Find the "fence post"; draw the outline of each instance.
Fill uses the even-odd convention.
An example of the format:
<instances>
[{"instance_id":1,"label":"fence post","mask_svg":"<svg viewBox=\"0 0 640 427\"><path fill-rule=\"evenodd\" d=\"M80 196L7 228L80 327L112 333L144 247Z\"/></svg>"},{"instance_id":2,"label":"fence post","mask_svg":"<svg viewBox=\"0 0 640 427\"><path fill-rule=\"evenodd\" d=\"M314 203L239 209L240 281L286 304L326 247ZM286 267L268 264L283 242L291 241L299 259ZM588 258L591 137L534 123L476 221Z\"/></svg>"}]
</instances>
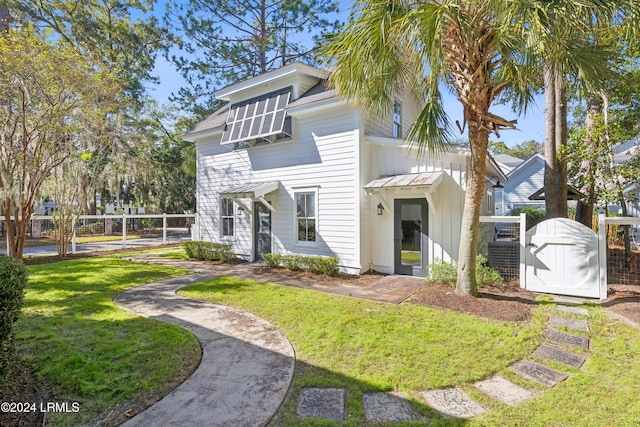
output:
<instances>
[{"instance_id":1,"label":"fence post","mask_svg":"<svg viewBox=\"0 0 640 427\"><path fill-rule=\"evenodd\" d=\"M163 213L163 240L162 244L165 245L167 244L167 214L165 213Z\"/></svg>"},{"instance_id":2,"label":"fence post","mask_svg":"<svg viewBox=\"0 0 640 427\"><path fill-rule=\"evenodd\" d=\"M122 218L122 248L125 249L126 247L126 225L127 227L126 220L126 214L123 213Z\"/></svg>"},{"instance_id":3,"label":"fence post","mask_svg":"<svg viewBox=\"0 0 640 427\"><path fill-rule=\"evenodd\" d=\"M71 226L73 227L73 229L71 245L72 250L72 254L76 254L76 228L75 224ZM75 222L75 218L72 218L72 221Z\"/></svg>"},{"instance_id":4,"label":"fence post","mask_svg":"<svg viewBox=\"0 0 640 427\"><path fill-rule=\"evenodd\" d=\"M599 214L598 219L598 241L599 246L598 250L599 258L599 281L600 279L599 293L600 299L607 299L607 250L608 246L606 224L606 216L603 214Z\"/></svg>"},{"instance_id":5,"label":"fence post","mask_svg":"<svg viewBox=\"0 0 640 427\"><path fill-rule=\"evenodd\" d=\"M526 214L521 212L520 217L520 229L519 233L520 255L520 286L522 289L526 289L526 226Z\"/></svg>"}]
</instances>

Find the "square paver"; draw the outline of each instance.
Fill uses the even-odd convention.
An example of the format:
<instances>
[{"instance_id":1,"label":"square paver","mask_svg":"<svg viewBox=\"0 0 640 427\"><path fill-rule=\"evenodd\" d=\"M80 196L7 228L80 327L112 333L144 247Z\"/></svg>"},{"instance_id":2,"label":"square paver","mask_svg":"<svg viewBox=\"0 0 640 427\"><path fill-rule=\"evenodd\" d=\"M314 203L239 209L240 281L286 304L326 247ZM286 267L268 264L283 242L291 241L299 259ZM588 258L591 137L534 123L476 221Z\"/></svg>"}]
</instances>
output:
<instances>
[{"instance_id":1,"label":"square paver","mask_svg":"<svg viewBox=\"0 0 640 427\"><path fill-rule=\"evenodd\" d=\"M297 416L301 418L305 418L328 419L336 421L340 421L344 420L345 410L345 390L340 388L303 388L298 401L297 410Z\"/></svg>"},{"instance_id":2,"label":"square paver","mask_svg":"<svg viewBox=\"0 0 640 427\"><path fill-rule=\"evenodd\" d=\"M377 392L373 393L368 393L363 395L363 403L365 416L368 421L387 422L401 422L415 420L423 420L424 418L418 413L410 402L403 393L397 392L390 393Z\"/></svg>"},{"instance_id":3,"label":"square paver","mask_svg":"<svg viewBox=\"0 0 640 427\"><path fill-rule=\"evenodd\" d=\"M499 376L495 376L492 378L476 383L475 386L482 391L492 397L508 405L514 405L528 400L532 398L533 394L527 390Z\"/></svg>"},{"instance_id":4,"label":"square paver","mask_svg":"<svg viewBox=\"0 0 640 427\"><path fill-rule=\"evenodd\" d=\"M581 347L587 349L589 348L590 341L588 337L574 335L547 328L545 331L545 338L548 340L557 344L575 346Z\"/></svg>"},{"instance_id":5,"label":"square paver","mask_svg":"<svg viewBox=\"0 0 640 427\"><path fill-rule=\"evenodd\" d=\"M550 387L554 386L568 377L568 374L563 372L559 372L538 363L529 360L523 359L508 367L509 369L526 379L535 381Z\"/></svg>"},{"instance_id":6,"label":"square paver","mask_svg":"<svg viewBox=\"0 0 640 427\"><path fill-rule=\"evenodd\" d=\"M574 307L561 305L558 305L556 309L557 309L558 312L563 313L577 315L585 316L586 317L590 317L590 313L588 309Z\"/></svg>"},{"instance_id":7,"label":"square paver","mask_svg":"<svg viewBox=\"0 0 640 427\"><path fill-rule=\"evenodd\" d=\"M539 346L533 354L537 356L551 360L571 366L579 369L584 363L586 359L585 355L580 355L572 353L550 346L544 344Z\"/></svg>"},{"instance_id":8,"label":"square paver","mask_svg":"<svg viewBox=\"0 0 640 427\"><path fill-rule=\"evenodd\" d=\"M587 320L580 319L568 318L563 317L551 316L550 319L550 325L556 327L565 327L572 330L580 331L585 332L589 332L589 328Z\"/></svg>"},{"instance_id":9,"label":"square paver","mask_svg":"<svg viewBox=\"0 0 640 427\"><path fill-rule=\"evenodd\" d=\"M424 392L422 394L429 406L436 410L439 414L445 418L470 418L484 413L487 411L475 401L466 393L459 389L455 388L437 390Z\"/></svg>"}]
</instances>

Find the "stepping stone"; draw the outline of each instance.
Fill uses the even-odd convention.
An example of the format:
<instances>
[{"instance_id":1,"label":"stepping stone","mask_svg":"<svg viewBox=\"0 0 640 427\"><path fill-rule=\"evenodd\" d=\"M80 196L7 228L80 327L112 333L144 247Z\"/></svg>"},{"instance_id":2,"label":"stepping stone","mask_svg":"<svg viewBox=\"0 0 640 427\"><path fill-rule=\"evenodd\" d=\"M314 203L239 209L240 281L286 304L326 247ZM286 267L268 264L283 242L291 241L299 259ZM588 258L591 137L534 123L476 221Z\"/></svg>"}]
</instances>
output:
<instances>
[{"instance_id":1,"label":"stepping stone","mask_svg":"<svg viewBox=\"0 0 640 427\"><path fill-rule=\"evenodd\" d=\"M558 331L546 328L545 331L545 338L555 343L563 345L568 345L581 347L587 349L589 348L589 337L579 336L573 335Z\"/></svg>"},{"instance_id":2,"label":"stepping stone","mask_svg":"<svg viewBox=\"0 0 640 427\"><path fill-rule=\"evenodd\" d=\"M588 317L590 317L590 313L588 309L573 307L562 305L558 305L556 308L558 312L563 313L576 315L580 315Z\"/></svg>"},{"instance_id":3,"label":"stepping stone","mask_svg":"<svg viewBox=\"0 0 640 427\"><path fill-rule=\"evenodd\" d=\"M368 421L385 422L401 422L424 419L415 409L403 393L398 392L390 393L377 392L375 393L368 393L363 395L363 403L365 416Z\"/></svg>"},{"instance_id":4,"label":"stepping stone","mask_svg":"<svg viewBox=\"0 0 640 427\"><path fill-rule=\"evenodd\" d=\"M555 303L564 305L573 306L581 305L585 302L582 299L570 297L566 297L555 295L552 299Z\"/></svg>"},{"instance_id":5,"label":"stepping stone","mask_svg":"<svg viewBox=\"0 0 640 427\"><path fill-rule=\"evenodd\" d=\"M345 413L345 390L338 388L303 388L298 401L297 410L297 416L300 418L305 418L328 419L336 421L343 421Z\"/></svg>"},{"instance_id":6,"label":"stepping stone","mask_svg":"<svg viewBox=\"0 0 640 427\"><path fill-rule=\"evenodd\" d=\"M567 378L569 374L557 371L535 362L529 360L523 359L508 367L509 369L526 379L535 381L547 386L552 387Z\"/></svg>"},{"instance_id":7,"label":"stepping stone","mask_svg":"<svg viewBox=\"0 0 640 427\"><path fill-rule=\"evenodd\" d=\"M440 414L443 418L470 418L484 413L487 411L476 402L466 393L456 388L445 389L423 392L422 395L428 404Z\"/></svg>"},{"instance_id":8,"label":"stepping stone","mask_svg":"<svg viewBox=\"0 0 640 427\"><path fill-rule=\"evenodd\" d=\"M537 356L551 360L571 366L579 369L584 363L586 359L586 356L579 355L561 350L557 348L549 346L543 344L536 349L533 354Z\"/></svg>"},{"instance_id":9,"label":"stepping stone","mask_svg":"<svg viewBox=\"0 0 640 427\"><path fill-rule=\"evenodd\" d=\"M514 405L523 402L532 398L533 394L527 390L499 376L495 376L487 380L475 383L475 386L482 391L492 397L508 405Z\"/></svg>"},{"instance_id":10,"label":"stepping stone","mask_svg":"<svg viewBox=\"0 0 640 427\"><path fill-rule=\"evenodd\" d=\"M586 332L590 332L589 327L587 320L579 319L567 318L563 317L551 316L550 319L550 325L556 327L565 327L569 329Z\"/></svg>"}]
</instances>

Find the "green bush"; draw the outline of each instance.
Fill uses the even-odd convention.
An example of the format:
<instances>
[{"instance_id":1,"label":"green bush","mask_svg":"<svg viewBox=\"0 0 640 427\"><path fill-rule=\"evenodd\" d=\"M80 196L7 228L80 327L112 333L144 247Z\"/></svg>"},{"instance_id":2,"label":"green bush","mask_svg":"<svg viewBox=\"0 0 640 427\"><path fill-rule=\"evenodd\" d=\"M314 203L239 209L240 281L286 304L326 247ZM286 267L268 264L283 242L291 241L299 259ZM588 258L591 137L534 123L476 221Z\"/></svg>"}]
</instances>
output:
<instances>
[{"instance_id":1,"label":"green bush","mask_svg":"<svg viewBox=\"0 0 640 427\"><path fill-rule=\"evenodd\" d=\"M303 269L306 264L304 261L304 257L299 255L295 255L289 254L291 255L283 255L282 262L285 267L293 271L298 271Z\"/></svg>"},{"instance_id":2,"label":"green bush","mask_svg":"<svg viewBox=\"0 0 640 427\"><path fill-rule=\"evenodd\" d=\"M294 271L306 270L315 273L325 274L331 276L337 276L339 270L338 259L334 257L308 256L304 256L292 254L285 255L269 253L264 255L264 260L267 265L272 268L276 268L282 266Z\"/></svg>"},{"instance_id":3,"label":"green bush","mask_svg":"<svg viewBox=\"0 0 640 427\"><path fill-rule=\"evenodd\" d=\"M187 241L182 243L189 258L204 260L208 260L225 262L229 262L235 257L231 250L232 246L231 244L218 243L199 241Z\"/></svg>"},{"instance_id":4,"label":"green bush","mask_svg":"<svg viewBox=\"0 0 640 427\"><path fill-rule=\"evenodd\" d=\"M334 257L313 257L313 265L309 267L310 271L317 273L325 274L332 277L337 276L338 272L339 272L338 259Z\"/></svg>"},{"instance_id":5,"label":"green bush","mask_svg":"<svg viewBox=\"0 0 640 427\"><path fill-rule=\"evenodd\" d=\"M428 283L440 283L455 287L457 279L457 262L442 262L438 258L434 264L428 266L429 275L425 280ZM476 258L476 280L479 287L494 285L505 281L498 271L487 266L487 260L484 256L479 254Z\"/></svg>"},{"instance_id":6,"label":"green bush","mask_svg":"<svg viewBox=\"0 0 640 427\"><path fill-rule=\"evenodd\" d=\"M281 266L282 260L282 255L280 254L272 253L268 253L263 255L263 258L267 266L272 268L276 268Z\"/></svg>"},{"instance_id":7,"label":"green bush","mask_svg":"<svg viewBox=\"0 0 640 427\"><path fill-rule=\"evenodd\" d=\"M533 206L523 206L525 207L512 209L509 216L518 216L522 213L525 213L526 217L526 226L527 230L530 229L544 220L546 216L546 211Z\"/></svg>"},{"instance_id":8,"label":"green bush","mask_svg":"<svg viewBox=\"0 0 640 427\"><path fill-rule=\"evenodd\" d=\"M18 318L22 304L25 288L27 281L27 269L21 261L0 254L0 384L3 384L8 375L10 364L15 352L14 341L14 325Z\"/></svg>"}]
</instances>

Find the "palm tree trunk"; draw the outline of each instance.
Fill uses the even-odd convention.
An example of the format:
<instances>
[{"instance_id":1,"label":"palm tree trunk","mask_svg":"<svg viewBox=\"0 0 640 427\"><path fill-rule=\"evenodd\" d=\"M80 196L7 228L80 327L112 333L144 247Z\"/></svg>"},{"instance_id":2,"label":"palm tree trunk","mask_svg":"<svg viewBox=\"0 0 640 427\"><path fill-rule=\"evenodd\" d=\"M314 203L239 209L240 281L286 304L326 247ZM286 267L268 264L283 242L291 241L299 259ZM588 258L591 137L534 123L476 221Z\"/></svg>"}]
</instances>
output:
<instances>
[{"instance_id":1,"label":"palm tree trunk","mask_svg":"<svg viewBox=\"0 0 640 427\"><path fill-rule=\"evenodd\" d=\"M583 183L580 192L585 195L585 199L578 202L576 210L576 220L591 229L593 225L593 214L595 203L595 175L597 168L598 154L600 145L599 141L600 139L596 134L596 125L597 117L602 114L602 106L603 102L600 97L595 96L588 98L587 105L587 113L585 121L586 134L585 143L585 156L580 165L580 177Z\"/></svg>"},{"instance_id":2,"label":"palm tree trunk","mask_svg":"<svg viewBox=\"0 0 640 427\"><path fill-rule=\"evenodd\" d=\"M477 244L479 233L479 220L484 191L486 164L486 159L488 148L488 130L479 127L478 123L469 120L469 139L471 150L469 173L466 184L465 199L462 221L458 262L458 271L456 288L458 294L477 296L476 267Z\"/></svg>"},{"instance_id":3,"label":"palm tree trunk","mask_svg":"<svg viewBox=\"0 0 640 427\"><path fill-rule=\"evenodd\" d=\"M547 218L567 217L567 181L566 162L562 161L560 149L566 142L567 136L566 111L566 85L558 66L548 66L544 72L545 104L545 160L544 189Z\"/></svg>"}]
</instances>

